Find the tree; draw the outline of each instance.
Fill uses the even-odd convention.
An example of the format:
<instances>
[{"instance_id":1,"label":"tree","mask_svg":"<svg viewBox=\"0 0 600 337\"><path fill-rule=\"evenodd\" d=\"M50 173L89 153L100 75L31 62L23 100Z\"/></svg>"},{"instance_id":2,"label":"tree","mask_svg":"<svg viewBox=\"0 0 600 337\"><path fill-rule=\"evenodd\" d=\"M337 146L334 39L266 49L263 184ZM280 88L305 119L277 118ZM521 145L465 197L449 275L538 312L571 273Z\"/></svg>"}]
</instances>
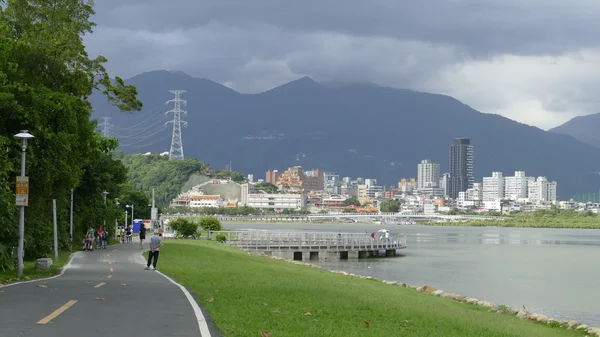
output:
<instances>
[{"instance_id":1,"label":"tree","mask_svg":"<svg viewBox=\"0 0 600 337\"><path fill-rule=\"evenodd\" d=\"M213 217L204 217L200 218L199 223L200 227L208 231L219 231L223 229L219 220Z\"/></svg>"},{"instance_id":2,"label":"tree","mask_svg":"<svg viewBox=\"0 0 600 337\"><path fill-rule=\"evenodd\" d=\"M77 241L88 223L96 224L114 211L113 202L104 203L102 191L109 191L111 198L119 194L118 190L125 178L122 165L111 157L118 142L101 137L96 130L97 122L90 121L91 105L87 99L94 90L104 93L109 101L124 111L139 111L142 106L135 87L127 85L117 76L112 81L103 65L107 60L103 57L89 58L83 44L83 35L91 32L95 24L89 20L94 13L92 0L6 0L0 8L0 145L3 150L0 154L0 245L12 248L17 242L17 213L12 194L15 176L19 175L20 149L19 142L11 137L23 129L29 130L35 137L28 145L27 170L31 185L25 227L25 248L26 258L42 257L49 253L52 242L52 198L57 200L59 240L61 248L66 248L69 241L68 228L70 190L75 189L75 237Z\"/></svg>"},{"instance_id":3,"label":"tree","mask_svg":"<svg viewBox=\"0 0 600 337\"><path fill-rule=\"evenodd\" d=\"M184 238L190 237L195 235L197 230L198 226L194 221L184 218L177 218L171 221L170 221L169 225L172 229L176 231L178 235Z\"/></svg>"},{"instance_id":4,"label":"tree","mask_svg":"<svg viewBox=\"0 0 600 337\"><path fill-rule=\"evenodd\" d=\"M270 194L278 193L278 187L275 185L270 183L264 182L263 182L255 185L255 189L264 191L265 193Z\"/></svg>"},{"instance_id":5,"label":"tree","mask_svg":"<svg viewBox=\"0 0 600 337\"><path fill-rule=\"evenodd\" d=\"M399 211L400 207L400 206L399 202L393 199L387 199L381 202L380 208L381 212L390 213L395 213Z\"/></svg>"},{"instance_id":6,"label":"tree","mask_svg":"<svg viewBox=\"0 0 600 337\"><path fill-rule=\"evenodd\" d=\"M355 197L351 197L353 198L349 198L344 201L344 206L361 206L361 204L359 200Z\"/></svg>"}]
</instances>

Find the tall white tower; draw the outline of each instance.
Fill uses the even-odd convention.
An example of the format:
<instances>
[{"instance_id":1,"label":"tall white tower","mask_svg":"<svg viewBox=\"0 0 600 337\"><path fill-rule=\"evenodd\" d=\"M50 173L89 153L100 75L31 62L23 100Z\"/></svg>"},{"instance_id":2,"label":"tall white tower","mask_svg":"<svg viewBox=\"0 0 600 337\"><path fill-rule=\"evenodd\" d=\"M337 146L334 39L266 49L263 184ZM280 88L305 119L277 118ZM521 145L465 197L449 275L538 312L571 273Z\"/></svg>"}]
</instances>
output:
<instances>
[{"instance_id":1,"label":"tall white tower","mask_svg":"<svg viewBox=\"0 0 600 337\"><path fill-rule=\"evenodd\" d=\"M184 90L168 90L175 95L175 98L170 100L165 103L168 104L173 101L174 105L174 109L167 111L166 114L173 112L173 120L168 122L173 124L173 129L171 145L169 155L169 160L183 160L184 156L182 140L182 132L181 128L183 123L183 126L187 126L187 121L181 121L181 114L187 115L187 111L181 109L181 105L185 106L187 105L187 101L181 99L180 96L183 93L187 91Z\"/></svg>"}]
</instances>

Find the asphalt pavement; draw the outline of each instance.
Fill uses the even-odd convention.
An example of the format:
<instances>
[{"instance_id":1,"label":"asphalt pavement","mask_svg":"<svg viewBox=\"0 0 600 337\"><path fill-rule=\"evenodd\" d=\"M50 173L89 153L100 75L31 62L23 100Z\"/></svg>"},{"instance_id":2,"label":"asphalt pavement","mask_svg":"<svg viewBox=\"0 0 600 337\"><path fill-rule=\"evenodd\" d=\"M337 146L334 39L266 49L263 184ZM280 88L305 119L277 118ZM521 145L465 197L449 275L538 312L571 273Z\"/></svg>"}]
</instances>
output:
<instances>
[{"instance_id":1,"label":"asphalt pavement","mask_svg":"<svg viewBox=\"0 0 600 337\"><path fill-rule=\"evenodd\" d=\"M49 280L19 284L0 288L0 337L18 337L86 336L93 335L107 336L182 337L216 337L221 335L206 313L184 288L171 281L159 272L144 270L145 262L138 242L110 246L104 250L78 252L62 276ZM160 271L160 257L158 267Z\"/></svg>"}]
</instances>

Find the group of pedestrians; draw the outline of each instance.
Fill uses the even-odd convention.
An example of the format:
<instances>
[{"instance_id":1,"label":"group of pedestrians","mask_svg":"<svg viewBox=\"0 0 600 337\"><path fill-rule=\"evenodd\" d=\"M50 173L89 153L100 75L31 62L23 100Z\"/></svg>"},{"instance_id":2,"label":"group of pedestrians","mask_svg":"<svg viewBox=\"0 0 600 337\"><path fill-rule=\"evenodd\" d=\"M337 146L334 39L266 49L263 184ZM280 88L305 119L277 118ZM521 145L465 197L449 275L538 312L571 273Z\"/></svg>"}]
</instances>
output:
<instances>
[{"instance_id":1,"label":"group of pedestrians","mask_svg":"<svg viewBox=\"0 0 600 337\"><path fill-rule=\"evenodd\" d=\"M92 251L96 247L100 249L106 249L108 238L107 232L102 225L96 231L90 224L85 236L83 249ZM161 245L162 247L163 233L163 229L159 225L159 228L155 229L153 234L149 240L149 250L146 270L151 270L150 266L152 265L153 270L157 270L157 263ZM127 227L124 231L120 227L117 231L122 243L128 240L127 238L123 238L123 236L131 236L131 227ZM140 240L140 249L144 249L144 243L146 239L146 228L143 224L140 228L139 236Z\"/></svg>"},{"instance_id":2,"label":"group of pedestrians","mask_svg":"<svg viewBox=\"0 0 600 337\"><path fill-rule=\"evenodd\" d=\"M95 248L101 249L105 249L107 244L108 238L108 234L102 225L96 230L90 225L86 233L83 244L83 249L91 251Z\"/></svg>"}]
</instances>

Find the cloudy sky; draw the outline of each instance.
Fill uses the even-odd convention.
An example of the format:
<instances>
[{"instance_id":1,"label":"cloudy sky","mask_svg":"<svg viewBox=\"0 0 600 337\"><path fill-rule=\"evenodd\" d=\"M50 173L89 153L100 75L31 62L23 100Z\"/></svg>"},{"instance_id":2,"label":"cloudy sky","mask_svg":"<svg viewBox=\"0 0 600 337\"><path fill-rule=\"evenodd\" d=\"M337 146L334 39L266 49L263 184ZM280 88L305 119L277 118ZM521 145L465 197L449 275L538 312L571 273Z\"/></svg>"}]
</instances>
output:
<instances>
[{"instance_id":1,"label":"cloudy sky","mask_svg":"<svg viewBox=\"0 0 600 337\"><path fill-rule=\"evenodd\" d=\"M96 32L85 39L91 55L100 53L108 57L110 73L129 77L145 71L161 69L182 70L195 77L205 77L246 93L260 92L303 76L309 76L318 81L341 80L367 80L381 85L447 94L483 112L498 113L521 122L547 129L560 124L575 116L600 112L600 96L597 92L600 80L600 0L301 0L96 0Z\"/></svg>"}]
</instances>

